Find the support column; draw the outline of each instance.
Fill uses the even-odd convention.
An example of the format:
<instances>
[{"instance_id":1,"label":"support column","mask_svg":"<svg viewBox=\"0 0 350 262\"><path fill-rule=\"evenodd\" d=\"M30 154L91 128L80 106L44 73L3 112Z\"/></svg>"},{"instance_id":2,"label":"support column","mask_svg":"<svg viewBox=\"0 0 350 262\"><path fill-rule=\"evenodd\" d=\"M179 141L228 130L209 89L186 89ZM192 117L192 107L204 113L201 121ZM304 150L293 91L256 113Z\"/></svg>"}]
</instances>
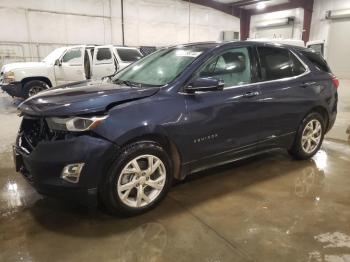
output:
<instances>
[{"instance_id":1,"label":"support column","mask_svg":"<svg viewBox=\"0 0 350 262\"><path fill-rule=\"evenodd\" d=\"M303 40L305 44L309 41L311 25L312 16L314 0L309 0L311 1L306 1L304 7L304 16L303 29L302 40Z\"/></svg>"},{"instance_id":2,"label":"support column","mask_svg":"<svg viewBox=\"0 0 350 262\"><path fill-rule=\"evenodd\" d=\"M242 40L246 40L249 38L250 26L251 15L250 15L249 11L243 10L241 10L240 13L240 39Z\"/></svg>"}]
</instances>

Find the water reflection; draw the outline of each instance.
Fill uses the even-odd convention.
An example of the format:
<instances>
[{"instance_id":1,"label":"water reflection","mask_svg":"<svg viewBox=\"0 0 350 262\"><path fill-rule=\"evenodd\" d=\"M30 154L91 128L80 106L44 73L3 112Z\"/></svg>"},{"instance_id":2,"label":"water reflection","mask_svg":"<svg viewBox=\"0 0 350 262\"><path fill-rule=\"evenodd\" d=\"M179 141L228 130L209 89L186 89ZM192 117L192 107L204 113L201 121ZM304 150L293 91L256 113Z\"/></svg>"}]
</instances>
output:
<instances>
[{"instance_id":1,"label":"water reflection","mask_svg":"<svg viewBox=\"0 0 350 262\"><path fill-rule=\"evenodd\" d=\"M327 154L323 149L319 150L313 158L313 160L315 164L318 169L323 170L327 167L327 162L328 158Z\"/></svg>"},{"instance_id":2,"label":"water reflection","mask_svg":"<svg viewBox=\"0 0 350 262\"><path fill-rule=\"evenodd\" d=\"M150 262L157 261L162 254L167 244L167 232L163 225L159 223L146 223L134 229L128 236L119 261L128 262L146 261Z\"/></svg>"},{"instance_id":3,"label":"water reflection","mask_svg":"<svg viewBox=\"0 0 350 262\"><path fill-rule=\"evenodd\" d=\"M31 205L43 196L38 195L33 189L26 190L21 184L13 180L8 180L1 189L0 194L0 204L1 202L0 211L2 216L6 216L15 212L19 211L19 208Z\"/></svg>"},{"instance_id":4,"label":"water reflection","mask_svg":"<svg viewBox=\"0 0 350 262\"><path fill-rule=\"evenodd\" d=\"M323 248L350 248L350 236L344 233L340 232L330 232L326 233L320 234L313 238L323 244Z\"/></svg>"},{"instance_id":5,"label":"water reflection","mask_svg":"<svg viewBox=\"0 0 350 262\"><path fill-rule=\"evenodd\" d=\"M315 261L320 262L327 262L350 261L350 253L348 248L350 248L350 236L344 233L340 232L326 232L328 233L319 234L313 238L321 244L322 244L322 248L320 251L316 250L309 252L308 257L308 261L311 262ZM347 253L342 253L345 251Z\"/></svg>"},{"instance_id":6,"label":"water reflection","mask_svg":"<svg viewBox=\"0 0 350 262\"><path fill-rule=\"evenodd\" d=\"M18 186L16 182L12 181L8 181L3 190L1 198L5 200L7 203L7 207L10 208L15 208L21 206L22 206L21 196L21 192L18 190Z\"/></svg>"},{"instance_id":7,"label":"water reflection","mask_svg":"<svg viewBox=\"0 0 350 262\"><path fill-rule=\"evenodd\" d=\"M315 168L317 167L317 161L313 161L313 162L316 166L316 167L314 165L308 166L302 169L301 174L296 177L294 185L294 192L297 197L303 198L307 197L311 197L315 198L316 202L320 200L319 194L321 190L325 183L325 176L324 171L318 168ZM321 165L324 165L324 156L321 156L320 159Z\"/></svg>"}]
</instances>

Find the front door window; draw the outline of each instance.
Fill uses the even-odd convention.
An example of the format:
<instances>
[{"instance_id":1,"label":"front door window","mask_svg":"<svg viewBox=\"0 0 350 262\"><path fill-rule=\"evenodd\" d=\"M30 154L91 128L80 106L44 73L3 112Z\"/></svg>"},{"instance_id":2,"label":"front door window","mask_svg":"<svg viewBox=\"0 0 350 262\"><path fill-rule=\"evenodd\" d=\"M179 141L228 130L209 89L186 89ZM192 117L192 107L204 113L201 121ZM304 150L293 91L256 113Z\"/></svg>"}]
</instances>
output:
<instances>
[{"instance_id":1,"label":"front door window","mask_svg":"<svg viewBox=\"0 0 350 262\"><path fill-rule=\"evenodd\" d=\"M65 53L65 54L62 59L62 63L67 63L70 65L82 65L82 48L73 48L69 50Z\"/></svg>"},{"instance_id":2,"label":"front door window","mask_svg":"<svg viewBox=\"0 0 350 262\"><path fill-rule=\"evenodd\" d=\"M212 77L216 79L224 81L224 88L252 83L251 62L248 49L246 48L236 48L227 51L218 56L211 60L206 64L202 68L198 73L198 77Z\"/></svg>"}]
</instances>

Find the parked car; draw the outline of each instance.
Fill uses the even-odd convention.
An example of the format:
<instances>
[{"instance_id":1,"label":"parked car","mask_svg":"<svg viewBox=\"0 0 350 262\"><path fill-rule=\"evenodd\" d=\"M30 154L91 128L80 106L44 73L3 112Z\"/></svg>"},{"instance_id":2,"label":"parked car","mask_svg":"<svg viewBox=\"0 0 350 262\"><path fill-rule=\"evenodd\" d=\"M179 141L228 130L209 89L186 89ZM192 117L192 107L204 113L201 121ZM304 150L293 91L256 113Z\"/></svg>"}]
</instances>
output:
<instances>
[{"instance_id":1,"label":"parked car","mask_svg":"<svg viewBox=\"0 0 350 262\"><path fill-rule=\"evenodd\" d=\"M325 60L312 50L300 47L245 41L247 42L189 44L161 49L145 57L116 74L110 81L81 83L43 92L24 101L19 107L23 119L14 150L16 168L40 193L95 203L99 199L109 211L117 213L136 214L146 211L158 204L168 191L174 179L182 179L188 174L236 160L278 149L286 149L296 159L309 159L319 150L325 133L331 128L336 118L338 81L331 72Z\"/></svg>"},{"instance_id":2,"label":"parked car","mask_svg":"<svg viewBox=\"0 0 350 262\"><path fill-rule=\"evenodd\" d=\"M36 94L41 91L52 87L77 81L81 81L89 79L97 79L114 74L115 72L124 68L142 57L142 55L138 49L133 47L105 46L85 46L74 46L57 48L53 51L41 62L29 62L13 63L5 65L1 68L0 83L1 89L12 96L26 98Z\"/></svg>"}]
</instances>

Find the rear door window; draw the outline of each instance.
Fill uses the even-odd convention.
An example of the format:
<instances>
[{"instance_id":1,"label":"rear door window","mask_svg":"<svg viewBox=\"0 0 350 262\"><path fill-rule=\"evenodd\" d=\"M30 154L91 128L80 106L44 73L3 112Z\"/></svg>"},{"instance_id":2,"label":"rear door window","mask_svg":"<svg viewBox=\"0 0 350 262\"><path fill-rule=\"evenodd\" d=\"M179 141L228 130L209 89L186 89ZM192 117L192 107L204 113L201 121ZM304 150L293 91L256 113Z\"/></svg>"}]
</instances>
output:
<instances>
[{"instance_id":1,"label":"rear door window","mask_svg":"<svg viewBox=\"0 0 350 262\"><path fill-rule=\"evenodd\" d=\"M264 81L276 80L290 77L297 76L305 72L306 69L296 56L288 50L283 48L275 47L258 47L258 52L260 60L260 69L261 79Z\"/></svg>"},{"instance_id":2,"label":"rear door window","mask_svg":"<svg viewBox=\"0 0 350 262\"><path fill-rule=\"evenodd\" d=\"M112 59L112 56L110 48L98 48L96 59L99 61L109 60Z\"/></svg>"},{"instance_id":3,"label":"rear door window","mask_svg":"<svg viewBox=\"0 0 350 262\"><path fill-rule=\"evenodd\" d=\"M316 68L320 71L326 72L329 73L331 72L326 61L325 61L321 55L315 52L307 51L301 51L301 52Z\"/></svg>"}]
</instances>

